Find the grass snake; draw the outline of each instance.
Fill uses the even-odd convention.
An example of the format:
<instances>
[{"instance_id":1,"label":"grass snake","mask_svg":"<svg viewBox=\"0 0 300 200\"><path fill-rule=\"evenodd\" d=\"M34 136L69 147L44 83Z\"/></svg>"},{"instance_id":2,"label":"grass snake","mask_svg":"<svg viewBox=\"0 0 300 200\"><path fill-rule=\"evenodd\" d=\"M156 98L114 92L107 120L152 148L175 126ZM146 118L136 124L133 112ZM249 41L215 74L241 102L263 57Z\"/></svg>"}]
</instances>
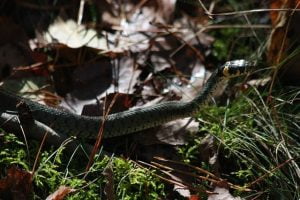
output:
<instances>
[{"instance_id":1,"label":"grass snake","mask_svg":"<svg viewBox=\"0 0 300 200\"><path fill-rule=\"evenodd\" d=\"M108 138L125 135L163 124L177 119L195 116L201 109L201 105L205 103L219 86L224 84L224 81L229 79L246 73L250 67L255 66L254 62L243 60L232 60L234 61L229 61L215 70L209 78L201 91L194 99L188 102L180 102L170 101L147 107L134 109L109 115L105 118L103 137ZM104 119L103 117L94 117L78 115L40 104L13 94L4 90L3 88L0 88L0 114L6 112L13 110L16 110L16 105L22 100L27 104L31 111L32 115L35 120L44 124L50 127L58 133L62 133L68 135L74 135L79 138L87 138L94 139L97 137L99 129Z\"/></svg>"}]
</instances>

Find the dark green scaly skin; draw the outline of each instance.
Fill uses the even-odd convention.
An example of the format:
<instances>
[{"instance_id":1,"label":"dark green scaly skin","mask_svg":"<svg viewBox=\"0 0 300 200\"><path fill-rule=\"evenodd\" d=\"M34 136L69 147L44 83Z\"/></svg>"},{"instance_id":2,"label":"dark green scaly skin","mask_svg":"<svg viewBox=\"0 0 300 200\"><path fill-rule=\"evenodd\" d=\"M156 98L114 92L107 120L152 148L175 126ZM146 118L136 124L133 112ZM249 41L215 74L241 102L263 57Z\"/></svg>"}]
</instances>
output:
<instances>
[{"instance_id":1,"label":"dark green scaly skin","mask_svg":"<svg viewBox=\"0 0 300 200\"><path fill-rule=\"evenodd\" d=\"M131 110L108 115L104 124L104 138L108 138L125 135L149 128L157 126L174 120L193 116L200 111L200 106L208 100L217 87L226 78L231 78L230 76L246 72L247 68L253 66L253 64L243 60L238 61L230 61L233 63L227 63L213 72L199 95L189 102L165 102L155 105L143 108L138 108ZM10 110L16 110L15 105L21 100L25 101L32 112L34 119L47 125L59 133L62 133L68 135L74 135L80 138L96 138L103 120L103 117L96 117L82 116L66 112L37 103L20 97L7 92L0 88L0 113ZM226 67L226 73L223 72Z\"/></svg>"}]
</instances>

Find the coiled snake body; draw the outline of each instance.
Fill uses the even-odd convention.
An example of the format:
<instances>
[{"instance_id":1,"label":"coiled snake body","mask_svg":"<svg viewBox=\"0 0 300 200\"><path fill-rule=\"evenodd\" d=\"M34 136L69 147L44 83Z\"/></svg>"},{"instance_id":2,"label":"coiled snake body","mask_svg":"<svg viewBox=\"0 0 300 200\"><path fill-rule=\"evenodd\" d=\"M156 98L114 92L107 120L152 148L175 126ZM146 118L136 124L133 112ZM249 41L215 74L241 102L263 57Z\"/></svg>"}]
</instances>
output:
<instances>
[{"instance_id":1,"label":"coiled snake body","mask_svg":"<svg viewBox=\"0 0 300 200\"><path fill-rule=\"evenodd\" d=\"M16 104L22 99L29 107L35 120L40 122L50 127L58 133L62 133L68 135L74 135L80 138L96 138L100 127L104 119L105 120L103 137L106 138L114 137L132 133L149 128L157 126L170 121L182 118L191 117L200 111L200 106L208 100L210 96L216 89L218 85L222 85L223 80L241 75L248 71L248 68L254 66L253 62L242 60L236 60L227 62L223 65L215 70L209 78L201 92L194 99L189 102L166 102L143 108L139 108L131 110L108 115L105 119L102 117L96 117L82 116L66 112L40 104L24 98L17 96L5 91L4 89L0 89L0 98L1 102L0 107L0 114L6 112L9 110L15 110Z\"/></svg>"}]
</instances>

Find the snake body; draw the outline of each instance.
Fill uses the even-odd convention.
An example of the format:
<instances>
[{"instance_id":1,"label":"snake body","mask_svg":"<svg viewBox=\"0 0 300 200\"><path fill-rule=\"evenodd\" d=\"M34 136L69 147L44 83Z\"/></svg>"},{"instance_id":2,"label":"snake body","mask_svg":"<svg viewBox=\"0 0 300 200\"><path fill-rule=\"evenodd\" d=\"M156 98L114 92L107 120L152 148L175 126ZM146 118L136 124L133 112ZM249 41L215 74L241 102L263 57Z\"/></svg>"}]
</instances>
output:
<instances>
[{"instance_id":1,"label":"snake body","mask_svg":"<svg viewBox=\"0 0 300 200\"><path fill-rule=\"evenodd\" d=\"M226 62L226 63L214 71L204 86L201 92L192 100L188 102L165 102L155 105L143 108L138 108L131 110L108 115L105 117L98 117L82 116L67 112L62 111L58 109L49 107L15 95L4 90L5 89L0 89L0 98L1 102L0 107L0 114L9 110L16 110L16 104L22 100L27 104L31 111L32 115L35 120L45 124L57 132L69 135L74 135L80 138L96 138L102 124L104 124L103 131L103 138L109 138L129 134L166 123L177 119L195 116L195 114L199 112L202 104L206 102L219 85L222 85L224 80L233 77L241 75L248 71L248 68L254 65L251 61L240 60Z\"/></svg>"}]
</instances>

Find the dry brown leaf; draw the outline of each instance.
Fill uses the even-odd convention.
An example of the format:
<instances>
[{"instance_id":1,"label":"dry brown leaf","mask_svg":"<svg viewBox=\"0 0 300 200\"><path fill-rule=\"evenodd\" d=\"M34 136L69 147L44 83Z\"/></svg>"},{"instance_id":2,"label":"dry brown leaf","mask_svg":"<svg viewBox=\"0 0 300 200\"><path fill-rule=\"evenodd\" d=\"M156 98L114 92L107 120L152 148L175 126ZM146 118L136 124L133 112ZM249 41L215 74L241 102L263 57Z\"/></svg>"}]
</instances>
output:
<instances>
[{"instance_id":1,"label":"dry brown leaf","mask_svg":"<svg viewBox=\"0 0 300 200\"><path fill-rule=\"evenodd\" d=\"M63 185L61 186L53 193L49 195L46 199L47 200L60 200L64 199L65 196L72 192L74 192L77 190L70 188L72 187L68 187Z\"/></svg>"},{"instance_id":2,"label":"dry brown leaf","mask_svg":"<svg viewBox=\"0 0 300 200\"><path fill-rule=\"evenodd\" d=\"M273 9L288 8L292 11L284 12L276 12L274 11L270 12L270 17L272 22L273 28L269 41L267 56L268 63L272 65L276 65L280 63L289 55L299 46L299 39L300 29L298 25L299 24L300 16L299 12L295 12L292 10L300 7L300 0L273 0L269 6ZM300 59L298 54L292 58L282 67L281 67L279 72L275 71L274 75L278 75L283 84L299 85L299 80L300 72L299 63Z\"/></svg>"},{"instance_id":3,"label":"dry brown leaf","mask_svg":"<svg viewBox=\"0 0 300 200\"><path fill-rule=\"evenodd\" d=\"M268 56L267 56L269 64L277 64L286 56L285 54L287 49L289 45L290 39L287 34L289 30L290 29L294 27L290 27L289 21L290 19L289 18L294 16L289 12L283 12L271 11L270 14L271 21L274 29L273 30L270 37L268 51ZM300 1L298 0L273 0L270 4L270 8L273 9L288 8L292 9L299 8L300 4L299 6Z\"/></svg>"},{"instance_id":4,"label":"dry brown leaf","mask_svg":"<svg viewBox=\"0 0 300 200\"><path fill-rule=\"evenodd\" d=\"M32 187L32 175L31 173L19 168L15 167L12 167L7 170L7 176L3 179L0 180L0 199L2 197L14 199L26 199L30 196Z\"/></svg>"},{"instance_id":5,"label":"dry brown leaf","mask_svg":"<svg viewBox=\"0 0 300 200\"><path fill-rule=\"evenodd\" d=\"M201 200L201 198L197 195L191 195L189 198L189 200Z\"/></svg>"}]
</instances>

